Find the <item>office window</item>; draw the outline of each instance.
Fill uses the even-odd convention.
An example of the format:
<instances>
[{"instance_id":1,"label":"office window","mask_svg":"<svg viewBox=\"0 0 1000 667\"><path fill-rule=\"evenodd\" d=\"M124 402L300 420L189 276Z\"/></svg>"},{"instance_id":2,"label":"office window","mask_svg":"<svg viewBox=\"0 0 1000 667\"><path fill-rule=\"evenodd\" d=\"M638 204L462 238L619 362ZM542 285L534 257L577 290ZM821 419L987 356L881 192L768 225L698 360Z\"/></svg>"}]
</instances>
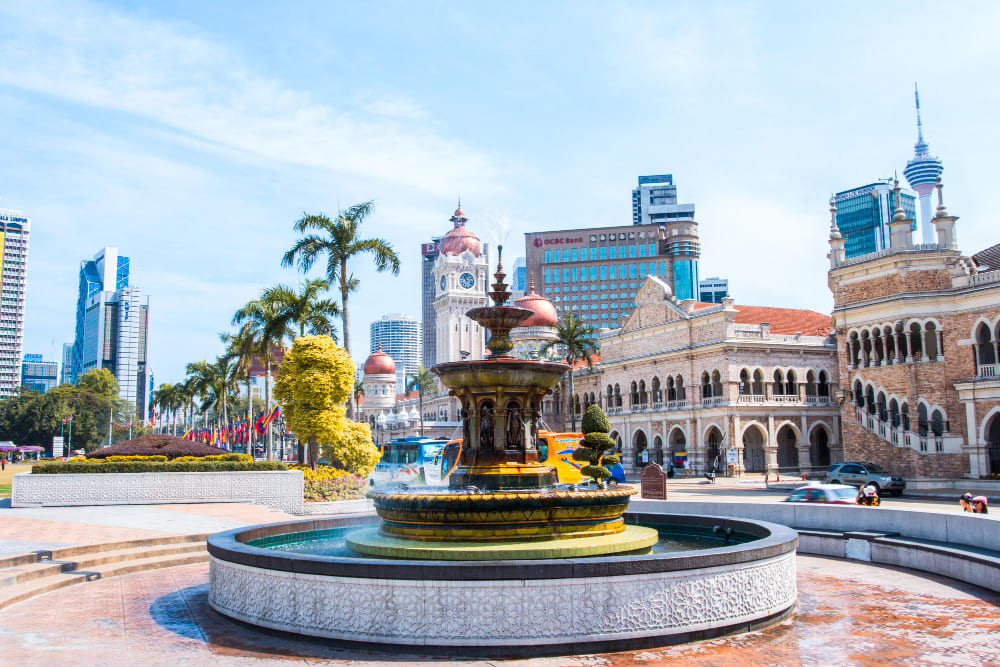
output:
<instances>
[{"instance_id":1,"label":"office window","mask_svg":"<svg viewBox=\"0 0 1000 667\"><path fill-rule=\"evenodd\" d=\"M626 264L622 263L624 264L619 264L619 278L624 279L628 277L627 269Z\"/></svg>"},{"instance_id":2,"label":"office window","mask_svg":"<svg viewBox=\"0 0 1000 667\"><path fill-rule=\"evenodd\" d=\"M633 278L637 277L637 267L635 263L629 263L628 268L628 274L629 278Z\"/></svg>"},{"instance_id":3,"label":"office window","mask_svg":"<svg viewBox=\"0 0 1000 667\"><path fill-rule=\"evenodd\" d=\"M600 279L602 280L606 280L608 276L607 265L600 265Z\"/></svg>"},{"instance_id":4,"label":"office window","mask_svg":"<svg viewBox=\"0 0 1000 667\"><path fill-rule=\"evenodd\" d=\"M655 243L649 243L648 246L648 253L651 257L656 255L657 254L656 245Z\"/></svg>"},{"instance_id":5,"label":"office window","mask_svg":"<svg viewBox=\"0 0 1000 667\"><path fill-rule=\"evenodd\" d=\"M607 247L602 245L599 249L599 258L602 259L606 259L607 257Z\"/></svg>"},{"instance_id":6,"label":"office window","mask_svg":"<svg viewBox=\"0 0 1000 667\"><path fill-rule=\"evenodd\" d=\"M661 276L666 276L666 263L665 261L661 261L660 263L659 261L659 272Z\"/></svg>"},{"instance_id":7,"label":"office window","mask_svg":"<svg viewBox=\"0 0 1000 667\"><path fill-rule=\"evenodd\" d=\"M566 267L562 269L562 282L570 282L570 268Z\"/></svg>"},{"instance_id":8,"label":"office window","mask_svg":"<svg viewBox=\"0 0 1000 667\"><path fill-rule=\"evenodd\" d=\"M563 250L562 248L562 261L566 262L569 261L569 250L568 248L564 248Z\"/></svg>"},{"instance_id":9,"label":"office window","mask_svg":"<svg viewBox=\"0 0 1000 667\"><path fill-rule=\"evenodd\" d=\"M572 248L571 251L571 260L574 261L578 261L579 257L578 256L578 249L576 248Z\"/></svg>"},{"instance_id":10,"label":"office window","mask_svg":"<svg viewBox=\"0 0 1000 667\"><path fill-rule=\"evenodd\" d=\"M547 284L552 282L551 275L551 270L547 268L545 269L544 270L544 282Z\"/></svg>"},{"instance_id":11,"label":"office window","mask_svg":"<svg viewBox=\"0 0 1000 667\"><path fill-rule=\"evenodd\" d=\"M639 244L638 247L638 253L639 257L643 257L646 256L646 245L644 244Z\"/></svg>"},{"instance_id":12,"label":"office window","mask_svg":"<svg viewBox=\"0 0 1000 667\"><path fill-rule=\"evenodd\" d=\"M622 245L621 244L618 248L619 254L619 258L626 258L627 256L626 250L626 246Z\"/></svg>"},{"instance_id":13,"label":"office window","mask_svg":"<svg viewBox=\"0 0 1000 667\"><path fill-rule=\"evenodd\" d=\"M641 263L640 262L638 266L639 272L639 277L646 277L646 270L647 266L645 262Z\"/></svg>"},{"instance_id":14,"label":"office window","mask_svg":"<svg viewBox=\"0 0 1000 667\"><path fill-rule=\"evenodd\" d=\"M578 280L578 271L576 267L571 268L571 280L575 282L576 281Z\"/></svg>"},{"instance_id":15,"label":"office window","mask_svg":"<svg viewBox=\"0 0 1000 667\"><path fill-rule=\"evenodd\" d=\"M628 246L628 258L632 258L636 257L636 247L633 243Z\"/></svg>"},{"instance_id":16,"label":"office window","mask_svg":"<svg viewBox=\"0 0 1000 667\"><path fill-rule=\"evenodd\" d=\"M610 278L614 280L615 279L617 278L617 265L613 264L612 264L610 265L609 266L609 272Z\"/></svg>"},{"instance_id":17,"label":"office window","mask_svg":"<svg viewBox=\"0 0 1000 667\"><path fill-rule=\"evenodd\" d=\"M597 280L597 265L590 265L588 272L588 276L591 281Z\"/></svg>"},{"instance_id":18,"label":"office window","mask_svg":"<svg viewBox=\"0 0 1000 667\"><path fill-rule=\"evenodd\" d=\"M610 258L613 259L617 258L617 246L610 246L609 248Z\"/></svg>"},{"instance_id":19,"label":"office window","mask_svg":"<svg viewBox=\"0 0 1000 667\"><path fill-rule=\"evenodd\" d=\"M551 251L549 250L545 250L544 253L544 262L549 264L552 260Z\"/></svg>"}]
</instances>

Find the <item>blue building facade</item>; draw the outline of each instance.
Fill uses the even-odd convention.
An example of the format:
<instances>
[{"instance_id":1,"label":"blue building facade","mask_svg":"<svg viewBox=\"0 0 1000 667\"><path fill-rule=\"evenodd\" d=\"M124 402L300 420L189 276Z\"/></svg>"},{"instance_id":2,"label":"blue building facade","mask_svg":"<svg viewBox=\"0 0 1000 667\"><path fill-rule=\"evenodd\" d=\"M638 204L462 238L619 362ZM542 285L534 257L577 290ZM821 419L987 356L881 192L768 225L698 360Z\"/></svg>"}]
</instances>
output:
<instances>
[{"instance_id":1,"label":"blue building facade","mask_svg":"<svg viewBox=\"0 0 1000 667\"><path fill-rule=\"evenodd\" d=\"M21 373L21 386L29 388L42 394L58 385L59 366L58 362L43 360L42 354L24 354Z\"/></svg>"},{"instance_id":2,"label":"blue building facade","mask_svg":"<svg viewBox=\"0 0 1000 667\"><path fill-rule=\"evenodd\" d=\"M896 205L892 181L887 179L856 188L839 192L834 195L838 228L846 240L845 249L847 259L887 249L890 244L889 223ZM908 219L913 220L912 229L916 230L916 194L907 190L901 190L902 208Z\"/></svg>"}]
</instances>

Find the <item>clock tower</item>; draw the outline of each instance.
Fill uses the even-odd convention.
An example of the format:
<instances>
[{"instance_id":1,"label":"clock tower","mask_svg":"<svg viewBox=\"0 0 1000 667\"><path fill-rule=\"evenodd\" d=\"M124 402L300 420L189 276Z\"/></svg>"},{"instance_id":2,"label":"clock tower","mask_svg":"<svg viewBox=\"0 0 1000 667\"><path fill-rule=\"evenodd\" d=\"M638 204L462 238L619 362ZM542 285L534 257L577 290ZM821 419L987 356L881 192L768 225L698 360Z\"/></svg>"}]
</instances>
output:
<instances>
[{"instance_id":1,"label":"clock tower","mask_svg":"<svg viewBox=\"0 0 1000 667\"><path fill-rule=\"evenodd\" d=\"M433 267L435 295L433 303L436 316L437 356L435 362L440 363L467 359L474 360L485 358L485 331L482 326L464 315L470 309L487 305L488 273L488 263L479 240L465 225L467 221L460 204L450 220L454 226L440 241L440 253Z\"/></svg>"}]
</instances>

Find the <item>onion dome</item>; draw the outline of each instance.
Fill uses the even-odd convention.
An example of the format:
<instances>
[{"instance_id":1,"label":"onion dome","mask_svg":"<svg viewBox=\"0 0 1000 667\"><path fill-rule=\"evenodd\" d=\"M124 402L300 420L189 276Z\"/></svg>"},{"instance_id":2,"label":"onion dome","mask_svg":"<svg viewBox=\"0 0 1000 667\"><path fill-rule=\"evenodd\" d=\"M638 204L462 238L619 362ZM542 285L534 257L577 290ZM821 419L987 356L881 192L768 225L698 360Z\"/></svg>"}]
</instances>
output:
<instances>
[{"instance_id":1,"label":"onion dome","mask_svg":"<svg viewBox=\"0 0 1000 667\"><path fill-rule=\"evenodd\" d=\"M453 229L449 230L442 238L439 246L441 254L450 254L457 255L467 250L477 257L481 255L481 243L474 233L465 227L467 220L462 210L460 200L458 206L450 220L454 225Z\"/></svg>"},{"instance_id":2,"label":"onion dome","mask_svg":"<svg viewBox=\"0 0 1000 667\"><path fill-rule=\"evenodd\" d=\"M382 351L380 341L379 341L377 350L368 357L364 365L364 371L365 375L395 374L395 363L391 356Z\"/></svg>"},{"instance_id":3,"label":"onion dome","mask_svg":"<svg viewBox=\"0 0 1000 667\"><path fill-rule=\"evenodd\" d=\"M514 306L531 310L535 313L518 325L519 327L542 326L555 326L558 322L558 315L552 303L547 299L535 292L533 273L530 278L528 292L514 303Z\"/></svg>"},{"instance_id":4,"label":"onion dome","mask_svg":"<svg viewBox=\"0 0 1000 667\"><path fill-rule=\"evenodd\" d=\"M420 421L420 415L418 410L415 405L409 412L409 420L412 422L416 422Z\"/></svg>"}]
</instances>

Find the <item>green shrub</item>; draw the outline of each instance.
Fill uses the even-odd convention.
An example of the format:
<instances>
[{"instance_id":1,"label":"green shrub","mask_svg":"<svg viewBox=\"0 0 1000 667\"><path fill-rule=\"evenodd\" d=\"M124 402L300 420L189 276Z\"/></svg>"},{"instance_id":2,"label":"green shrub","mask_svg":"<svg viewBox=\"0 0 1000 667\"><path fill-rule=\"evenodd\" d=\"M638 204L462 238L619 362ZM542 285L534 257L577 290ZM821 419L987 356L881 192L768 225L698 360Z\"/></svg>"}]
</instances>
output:
<instances>
[{"instance_id":1,"label":"green shrub","mask_svg":"<svg viewBox=\"0 0 1000 667\"><path fill-rule=\"evenodd\" d=\"M363 498L368 487L365 478L347 473L339 476L305 476L303 494L306 501L312 502L349 500Z\"/></svg>"},{"instance_id":2,"label":"green shrub","mask_svg":"<svg viewBox=\"0 0 1000 667\"><path fill-rule=\"evenodd\" d=\"M138 455L130 456L117 455L107 457L102 460L110 462L166 462L168 457L161 455ZM84 462L89 461L89 459L83 459ZM79 459L73 459L73 461L79 461Z\"/></svg>"},{"instance_id":3,"label":"green shrub","mask_svg":"<svg viewBox=\"0 0 1000 667\"><path fill-rule=\"evenodd\" d=\"M37 464L32 469L32 474L103 473L189 472L252 471L288 470L287 466L277 461L216 460L208 461L199 458L191 461L176 460L164 462L127 460L121 461L102 460L77 462L72 461Z\"/></svg>"},{"instance_id":4,"label":"green shrub","mask_svg":"<svg viewBox=\"0 0 1000 667\"><path fill-rule=\"evenodd\" d=\"M610 470L605 466L617 463L617 457L613 455L604 455L605 451L611 449L615 446L615 442L608 434L610 423L605 414L597 404L591 404L585 412L581 424L583 435L580 447L573 451L572 458L577 461L589 463L581 468L581 474L592 478L596 484L612 476Z\"/></svg>"}]
</instances>

